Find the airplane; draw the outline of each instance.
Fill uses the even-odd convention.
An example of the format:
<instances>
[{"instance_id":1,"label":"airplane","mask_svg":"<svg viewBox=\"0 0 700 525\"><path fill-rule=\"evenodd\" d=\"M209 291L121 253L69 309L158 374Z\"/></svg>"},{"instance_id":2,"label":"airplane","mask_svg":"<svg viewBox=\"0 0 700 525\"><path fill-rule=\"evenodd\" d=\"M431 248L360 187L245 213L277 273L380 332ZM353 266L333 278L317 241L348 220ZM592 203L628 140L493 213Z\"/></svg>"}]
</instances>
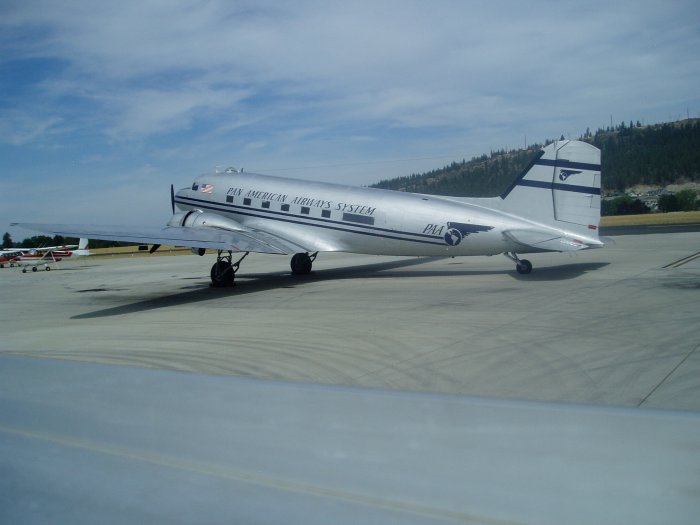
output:
<instances>
[{"instance_id":1,"label":"airplane","mask_svg":"<svg viewBox=\"0 0 700 525\"><path fill-rule=\"evenodd\" d=\"M18 256L19 256L18 252L3 251L3 253L0 253L0 268L4 268L5 264L9 264L10 267L14 267L18 260Z\"/></svg>"},{"instance_id":2,"label":"airplane","mask_svg":"<svg viewBox=\"0 0 700 525\"><path fill-rule=\"evenodd\" d=\"M22 272L26 274L28 266L35 272L43 263L45 271L50 271L50 262L58 262L65 258L86 256L90 255L87 238L80 238L78 245L69 245L39 248L34 248L24 251L20 251L14 258L13 262L19 266L23 266Z\"/></svg>"},{"instance_id":3,"label":"airplane","mask_svg":"<svg viewBox=\"0 0 700 525\"><path fill-rule=\"evenodd\" d=\"M464 256L504 254L514 262L518 273L529 274L533 265L518 254L542 252L569 252L605 246L598 236L600 216L601 182L600 149L582 141L562 140L545 146L499 197L487 198L437 196L289 179L228 169L196 177L192 185L175 192L171 184L171 203L173 215L165 227L135 227L17 223L12 225L49 234L151 244L151 254L163 244L189 246L195 254L204 255L207 250L216 250L217 256L210 272L212 287L232 286L242 260L251 252L291 256L291 274L303 275L311 272L313 262L320 252L341 252L401 256ZM244 253L237 261L233 261L233 253Z\"/></svg>"},{"instance_id":4,"label":"airplane","mask_svg":"<svg viewBox=\"0 0 700 525\"><path fill-rule=\"evenodd\" d=\"M67 251L73 249L80 248L80 245L62 245L58 246L52 246L30 247L16 247L5 249L0 250L0 256L8 254L27 253L43 251L56 250L62 250ZM81 243L84 241L86 248L87 244L87 240L81 239Z\"/></svg>"}]
</instances>

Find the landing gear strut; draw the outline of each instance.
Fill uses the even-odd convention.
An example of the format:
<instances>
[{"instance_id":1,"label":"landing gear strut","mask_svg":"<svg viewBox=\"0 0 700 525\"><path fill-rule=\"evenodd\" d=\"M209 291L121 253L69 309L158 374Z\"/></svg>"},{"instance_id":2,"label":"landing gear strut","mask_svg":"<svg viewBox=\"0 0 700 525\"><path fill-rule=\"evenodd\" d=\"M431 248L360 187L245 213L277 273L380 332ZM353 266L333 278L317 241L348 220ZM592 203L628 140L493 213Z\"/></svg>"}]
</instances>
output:
<instances>
[{"instance_id":1,"label":"landing gear strut","mask_svg":"<svg viewBox=\"0 0 700 525\"><path fill-rule=\"evenodd\" d=\"M507 252L503 254L516 263L516 269L519 274L527 274L531 273L532 269L532 264L527 260L523 259L519 259L515 252Z\"/></svg>"},{"instance_id":2,"label":"landing gear strut","mask_svg":"<svg viewBox=\"0 0 700 525\"><path fill-rule=\"evenodd\" d=\"M234 285L235 274L238 270L241 262L250 252L246 252L237 262L232 263L232 252L228 250L227 255L222 255L223 252L220 249L217 253L217 262L212 266L210 275L213 287L230 287Z\"/></svg>"},{"instance_id":3,"label":"landing gear strut","mask_svg":"<svg viewBox=\"0 0 700 525\"><path fill-rule=\"evenodd\" d=\"M298 253L293 256L290 264L293 275L308 275L311 271L313 261L317 258L318 252L313 253L310 256L308 252L306 253Z\"/></svg>"}]
</instances>

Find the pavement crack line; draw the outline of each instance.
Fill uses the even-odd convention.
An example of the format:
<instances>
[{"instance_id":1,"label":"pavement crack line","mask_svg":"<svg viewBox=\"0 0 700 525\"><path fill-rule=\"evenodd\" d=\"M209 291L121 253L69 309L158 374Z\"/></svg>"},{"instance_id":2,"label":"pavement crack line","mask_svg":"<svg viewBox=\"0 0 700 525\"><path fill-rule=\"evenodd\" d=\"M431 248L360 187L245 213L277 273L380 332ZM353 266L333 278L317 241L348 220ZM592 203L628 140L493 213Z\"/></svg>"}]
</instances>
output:
<instances>
[{"instance_id":1,"label":"pavement crack line","mask_svg":"<svg viewBox=\"0 0 700 525\"><path fill-rule=\"evenodd\" d=\"M641 407L678 369L700 348L700 344L698 344L660 381L640 402L636 407Z\"/></svg>"}]
</instances>

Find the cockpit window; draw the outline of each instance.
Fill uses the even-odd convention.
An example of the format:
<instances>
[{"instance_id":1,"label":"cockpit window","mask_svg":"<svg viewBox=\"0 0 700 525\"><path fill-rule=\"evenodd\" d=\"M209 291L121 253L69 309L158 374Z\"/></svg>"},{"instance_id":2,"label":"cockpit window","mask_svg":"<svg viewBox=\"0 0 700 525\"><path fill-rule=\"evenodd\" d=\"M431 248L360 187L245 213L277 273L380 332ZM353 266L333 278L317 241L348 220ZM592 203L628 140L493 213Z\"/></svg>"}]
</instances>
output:
<instances>
[{"instance_id":1,"label":"cockpit window","mask_svg":"<svg viewBox=\"0 0 700 525\"><path fill-rule=\"evenodd\" d=\"M197 191L198 189L198 183L196 182L194 182L192 186L192 191Z\"/></svg>"}]
</instances>

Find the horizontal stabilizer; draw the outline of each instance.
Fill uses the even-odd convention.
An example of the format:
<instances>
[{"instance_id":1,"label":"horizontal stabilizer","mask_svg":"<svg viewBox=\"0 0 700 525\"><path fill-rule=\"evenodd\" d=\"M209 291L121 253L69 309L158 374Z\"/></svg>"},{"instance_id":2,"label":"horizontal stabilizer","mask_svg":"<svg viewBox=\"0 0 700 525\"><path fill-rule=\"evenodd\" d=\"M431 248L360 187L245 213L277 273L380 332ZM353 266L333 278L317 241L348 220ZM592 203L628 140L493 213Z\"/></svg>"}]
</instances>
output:
<instances>
[{"instance_id":1,"label":"horizontal stabilizer","mask_svg":"<svg viewBox=\"0 0 700 525\"><path fill-rule=\"evenodd\" d=\"M538 250L563 252L570 251L576 251L588 248L595 247L585 243L583 241L570 238L551 232L526 229L520 230L507 230L502 233L508 240L513 241L524 246Z\"/></svg>"}]
</instances>

